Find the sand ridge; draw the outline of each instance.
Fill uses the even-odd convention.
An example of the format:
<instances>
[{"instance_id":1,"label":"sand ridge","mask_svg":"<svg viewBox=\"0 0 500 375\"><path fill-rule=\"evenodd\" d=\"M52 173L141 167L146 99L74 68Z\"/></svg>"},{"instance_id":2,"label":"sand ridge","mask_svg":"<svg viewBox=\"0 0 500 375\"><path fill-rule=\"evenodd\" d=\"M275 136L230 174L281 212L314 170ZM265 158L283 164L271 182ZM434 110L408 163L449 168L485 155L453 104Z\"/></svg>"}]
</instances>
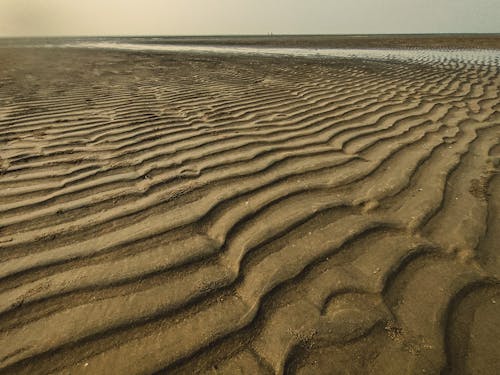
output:
<instances>
[{"instance_id":1,"label":"sand ridge","mask_svg":"<svg viewBox=\"0 0 500 375\"><path fill-rule=\"evenodd\" d=\"M425 63L352 59L294 59L105 51L22 49L2 49L0 59L0 373L279 373L358 373L387 374L496 372L499 294L498 251L498 209L500 141L500 68L496 61L456 61L425 55Z\"/></svg>"}]
</instances>

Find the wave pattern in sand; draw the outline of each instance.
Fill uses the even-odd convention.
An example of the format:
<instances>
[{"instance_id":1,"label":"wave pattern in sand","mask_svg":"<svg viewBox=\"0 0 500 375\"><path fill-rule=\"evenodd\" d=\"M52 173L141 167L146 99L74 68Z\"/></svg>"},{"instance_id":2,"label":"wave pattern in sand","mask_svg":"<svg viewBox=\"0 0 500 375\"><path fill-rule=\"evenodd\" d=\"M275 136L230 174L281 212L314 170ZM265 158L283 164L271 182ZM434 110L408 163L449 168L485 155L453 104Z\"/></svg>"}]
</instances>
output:
<instances>
[{"instance_id":1,"label":"wave pattern in sand","mask_svg":"<svg viewBox=\"0 0 500 375\"><path fill-rule=\"evenodd\" d=\"M192 373L342 373L346 367L353 373L387 374L492 372L498 370L499 280L500 123L499 66L494 61L476 62L425 56L425 64L409 61L321 60L145 54L136 52L3 50L0 59L0 371L7 373Z\"/></svg>"}]
</instances>

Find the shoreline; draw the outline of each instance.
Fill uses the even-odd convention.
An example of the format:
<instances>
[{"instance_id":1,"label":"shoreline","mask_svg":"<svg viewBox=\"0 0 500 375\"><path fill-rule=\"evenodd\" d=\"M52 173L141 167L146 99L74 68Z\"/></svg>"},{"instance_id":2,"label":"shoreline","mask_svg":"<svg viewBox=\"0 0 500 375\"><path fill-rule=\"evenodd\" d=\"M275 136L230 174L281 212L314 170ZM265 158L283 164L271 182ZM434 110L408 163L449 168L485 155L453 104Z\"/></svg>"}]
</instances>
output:
<instances>
[{"instance_id":1,"label":"shoreline","mask_svg":"<svg viewBox=\"0 0 500 375\"><path fill-rule=\"evenodd\" d=\"M103 40L125 43L171 45L236 46L282 48L334 48L347 49L352 48L361 49L365 48L384 49L398 49L402 48L409 49L418 48L437 49L441 48L462 49L500 49L500 34L475 35L471 34L455 34L451 35L377 35L343 36L322 35L300 36L275 35L271 36L210 36L194 37L190 36L178 37L145 36L115 37L37 37L0 38L0 44L27 42L45 43L49 41L57 41L61 43L82 41L87 42L93 42Z\"/></svg>"}]
</instances>

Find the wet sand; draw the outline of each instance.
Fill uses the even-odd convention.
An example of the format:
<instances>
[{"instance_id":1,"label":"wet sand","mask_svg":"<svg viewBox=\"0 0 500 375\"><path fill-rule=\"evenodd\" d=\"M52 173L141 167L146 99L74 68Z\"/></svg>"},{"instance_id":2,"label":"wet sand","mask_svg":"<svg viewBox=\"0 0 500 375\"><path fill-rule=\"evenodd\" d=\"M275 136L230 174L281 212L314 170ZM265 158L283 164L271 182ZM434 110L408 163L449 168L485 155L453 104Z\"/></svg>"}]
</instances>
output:
<instances>
[{"instance_id":1,"label":"wet sand","mask_svg":"<svg viewBox=\"0 0 500 375\"><path fill-rule=\"evenodd\" d=\"M482 64L463 60L383 61L344 58L317 59L131 52L102 50L2 48L0 60L0 373L140 374L145 373L282 374L499 374L500 340L500 174L500 67L490 60Z\"/></svg>"},{"instance_id":2,"label":"wet sand","mask_svg":"<svg viewBox=\"0 0 500 375\"><path fill-rule=\"evenodd\" d=\"M60 44L76 42L96 42L105 40L111 42L168 45L220 46L255 47L306 48L344 48L407 49L421 48L448 49L500 49L500 33L495 34L437 34L349 35L254 35L228 36L159 36L155 37L149 36L85 37L33 38L14 38L0 39L0 44L13 44L11 45L53 43Z\"/></svg>"}]
</instances>

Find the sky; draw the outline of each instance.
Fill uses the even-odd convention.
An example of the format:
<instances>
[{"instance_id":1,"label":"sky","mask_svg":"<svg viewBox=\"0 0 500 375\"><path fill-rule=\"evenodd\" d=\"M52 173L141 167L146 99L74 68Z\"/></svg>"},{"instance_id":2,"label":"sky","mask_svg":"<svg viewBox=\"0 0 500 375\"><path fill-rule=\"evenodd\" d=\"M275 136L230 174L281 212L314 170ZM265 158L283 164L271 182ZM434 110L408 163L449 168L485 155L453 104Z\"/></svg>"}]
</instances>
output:
<instances>
[{"instance_id":1,"label":"sky","mask_svg":"<svg viewBox=\"0 0 500 375\"><path fill-rule=\"evenodd\" d=\"M19 36L48 36L139 35L219 35L268 34L350 34L397 33L500 33L500 0L0 0L0 37Z\"/></svg>"}]
</instances>

